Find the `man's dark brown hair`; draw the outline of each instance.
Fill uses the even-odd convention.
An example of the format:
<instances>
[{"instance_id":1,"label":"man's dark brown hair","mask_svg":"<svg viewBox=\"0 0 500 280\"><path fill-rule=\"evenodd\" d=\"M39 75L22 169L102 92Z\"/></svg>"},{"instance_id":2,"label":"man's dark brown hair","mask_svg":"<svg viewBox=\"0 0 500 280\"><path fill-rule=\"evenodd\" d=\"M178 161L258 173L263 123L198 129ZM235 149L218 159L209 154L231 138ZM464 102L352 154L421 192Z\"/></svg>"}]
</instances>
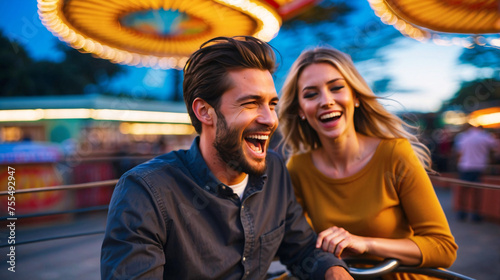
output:
<instances>
[{"instance_id":1,"label":"man's dark brown hair","mask_svg":"<svg viewBox=\"0 0 500 280\"><path fill-rule=\"evenodd\" d=\"M191 55L184 68L183 96L190 117L193 125L199 134L201 131L201 123L197 118L193 111L192 106L193 101L198 97L204 100L209 104L217 111L220 104L220 99L223 93L231 88L232 82L228 76L228 72L232 70L249 68L267 70L273 73L275 70L275 54L273 48L265 42L253 37L247 36L238 36L236 37L217 37L210 40L201 45L200 49L195 52Z\"/></svg>"}]
</instances>

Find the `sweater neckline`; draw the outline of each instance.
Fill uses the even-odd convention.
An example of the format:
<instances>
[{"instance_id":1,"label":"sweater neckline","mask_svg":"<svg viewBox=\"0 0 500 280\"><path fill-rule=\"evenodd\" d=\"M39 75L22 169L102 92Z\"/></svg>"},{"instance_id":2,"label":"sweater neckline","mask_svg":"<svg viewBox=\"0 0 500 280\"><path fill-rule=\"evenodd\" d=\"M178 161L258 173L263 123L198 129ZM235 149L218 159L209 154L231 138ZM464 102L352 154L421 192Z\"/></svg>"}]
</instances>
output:
<instances>
[{"instance_id":1,"label":"sweater neckline","mask_svg":"<svg viewBox=\"0 0 500 280\"><path fill-rule=\"evenodd\" d=\"M312 157L312 152L307 153L306 159L308 164L312 166L312 170L315 174L321 178L326 181L338 183L344 183L352 181L360 177L366 173L371 167L371 166L375 164L377 159L380 155L378 154L382 153L384 143L387 139L381 139L380 143L378 144L376 149L372 157L365 166L361 168L358 172L349 176L341 178L333 178L329 177L319 170L314 164Z\"/></svg>"}]
</instances>

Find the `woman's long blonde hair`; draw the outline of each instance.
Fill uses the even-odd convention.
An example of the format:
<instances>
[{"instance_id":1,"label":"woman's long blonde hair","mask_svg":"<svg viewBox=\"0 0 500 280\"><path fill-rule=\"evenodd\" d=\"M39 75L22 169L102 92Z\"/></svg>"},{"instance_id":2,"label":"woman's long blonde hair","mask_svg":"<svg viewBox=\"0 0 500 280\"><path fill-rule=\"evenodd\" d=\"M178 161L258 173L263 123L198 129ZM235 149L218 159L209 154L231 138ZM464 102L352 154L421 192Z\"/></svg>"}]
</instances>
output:
<instances>
[{"instance_id":1,"label":"woman's long blonde hair","mask_svg":"<svg viewBox=\"0 0 500 280\"><path fill-rule=\"evenodd\" d=\"M297 59L292 66L285 81L282 89L278 112L283 147L286 153L294 154L313 150L322 146L317 133L306 121L301 121L299 117L298 84L299 77L304 69L311 64L320 63L328 63L338 70L352 89L360 104L354 113L354 123L356 131L364 135L382 139L403 138L408 139L418 158L426 170L431 171L431 159L429 149L423 144L409 131L416 131L417 127L410 125L395 115L386 110L379 102L377 97L357 70L349 56L333 48L318 47L313 49L304 51Z\"/></svg>"}]
</instances>

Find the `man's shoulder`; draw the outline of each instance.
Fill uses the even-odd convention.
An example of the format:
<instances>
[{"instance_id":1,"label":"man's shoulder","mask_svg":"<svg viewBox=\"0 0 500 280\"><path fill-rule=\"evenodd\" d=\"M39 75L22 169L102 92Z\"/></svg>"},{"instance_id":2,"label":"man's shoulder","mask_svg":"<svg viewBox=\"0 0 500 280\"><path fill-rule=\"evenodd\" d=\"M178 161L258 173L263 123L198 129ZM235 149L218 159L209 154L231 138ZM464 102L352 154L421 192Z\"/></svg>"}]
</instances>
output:
<instances>
[{"instance_id":1,"label":"man's shoulder","mask_svg":"<svg viewBox=\"0 0 500 280\"><path fill-rule=\"evenodd\" d=\"M161 174L163 176L180 172L186 167L183 160L188 150L176 150L156 157L136 166L125 173L122 177L131 177L129 176L139 177L144 179L153 176Z\"/></svg>"},{"instance_id":2,"label":"man's shoulder","mask_svg":"<svg viewBox=\"0 0 500 280\"><path fill-rule=\"evenodd\" d=\"M266 173L268 177L268 182L282 182L279 184L284 186L283 182L289 175L288 169L287 168L284 162L283 156L280 154L274 151L269 151L267 157L267 168Z\"/></svg>"},{"instance_id":3,"label":"man's shoulder","mask_svg":"<svg viewBox=\"0 0 500 280\"><path fill-rule=\"evenodd\" d=\"M280 166L283 165L284 167L284 160L282 155L275 151L271 149L269 149L267 153L267 157L266 160L269 165L276 165Z\"/></svg>"}]
</instances>

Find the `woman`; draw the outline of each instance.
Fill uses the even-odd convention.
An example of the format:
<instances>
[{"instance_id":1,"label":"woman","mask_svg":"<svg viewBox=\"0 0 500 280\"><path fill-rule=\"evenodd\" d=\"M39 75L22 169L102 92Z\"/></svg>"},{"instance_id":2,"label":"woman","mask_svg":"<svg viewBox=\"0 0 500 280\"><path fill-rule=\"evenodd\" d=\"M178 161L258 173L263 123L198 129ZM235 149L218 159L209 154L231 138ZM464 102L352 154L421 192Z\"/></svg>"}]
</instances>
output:
<instances>
[{"instance_id":1,"label":"woman","mask_svg":"<svg viewBox=\"0 0 500 280\"><path fill-rule=\"evenodd\" d=\"M317 247L333 253L338 257L355 256L399 259L403 265L426 267L448 267L455 261L457 248L442 209L436 196L426 170L430 170L430 152L415 136L408 132L408 128L413 128L385 109L357 71L349 57L343 53L329 48L318 48L303 52L293 65L283 87L280 102L279 117L284 146L291 155L288 166L297 197L312 225L318 234ZM396 279L423 279L423 276L399 274L392 277Z\"/></svg>"}]
</instances>

